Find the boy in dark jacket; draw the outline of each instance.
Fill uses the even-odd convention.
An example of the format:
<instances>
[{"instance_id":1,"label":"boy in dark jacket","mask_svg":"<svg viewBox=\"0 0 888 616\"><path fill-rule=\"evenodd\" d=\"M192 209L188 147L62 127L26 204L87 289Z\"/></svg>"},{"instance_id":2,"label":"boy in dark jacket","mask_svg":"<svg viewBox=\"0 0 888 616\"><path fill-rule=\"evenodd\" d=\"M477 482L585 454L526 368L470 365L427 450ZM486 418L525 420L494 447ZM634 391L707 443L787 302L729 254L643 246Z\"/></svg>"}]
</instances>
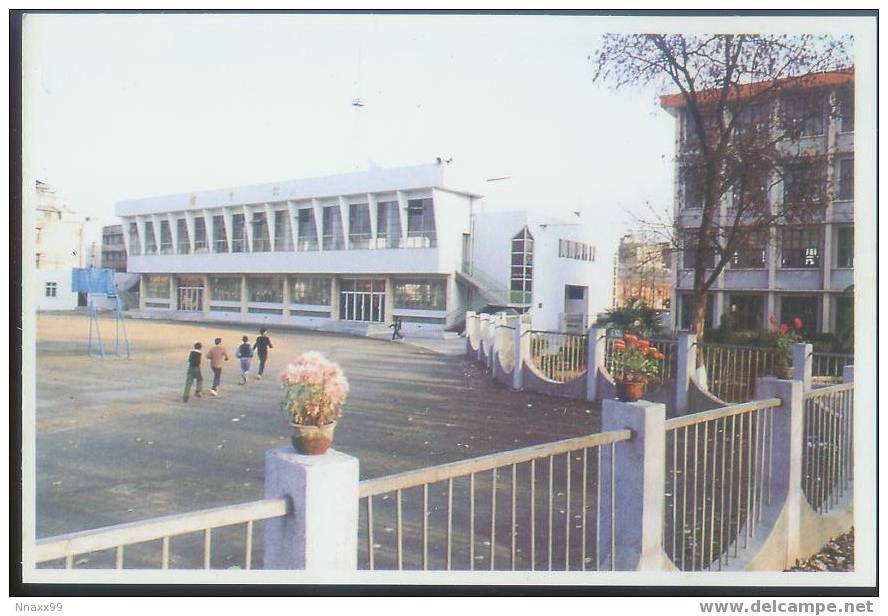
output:
<instances>
[{"instance_id":1,"label":"boy in dark jacket","mask_svg":"<svg viewBox=\"0 0 888 616\"><path fill-rule=\"evenodd\" d=\"M257 338L253 346L259 359L259 367L256 379L261 380L266 362L269 348L274 348L267 334L267 328L263 327L260 330L260 334Z\"/></svg>"},{"instance_id":2,"label":"boy in dark jacket","mask_svg":"<svg viewBox=\"0 0 888 616\"><path fill-rule=\"evenodd\" d=\"M188 358L188 366L186 374L186 379L185 388L183 396L183 402L188 402L192 383L196 381L195 397L202 398L202 377L201 366L202 354L201 349L203 345L199 342L195 342Z\"/></svg>"},{"instance_id":3,"label":"boy in dark jacket","mask_svg":"<svg viewBox=\"0 0 888 616\"><path fill-rule=\"evenodd\" d=\"M240 384L245 385L247 381L247 376L249 373L251 365L251 360L253 355L248 336L242 336L242 345L239 345L236 351L236 357L240 359L240 366L242 375Z\"/></svg>"}]
</instances>

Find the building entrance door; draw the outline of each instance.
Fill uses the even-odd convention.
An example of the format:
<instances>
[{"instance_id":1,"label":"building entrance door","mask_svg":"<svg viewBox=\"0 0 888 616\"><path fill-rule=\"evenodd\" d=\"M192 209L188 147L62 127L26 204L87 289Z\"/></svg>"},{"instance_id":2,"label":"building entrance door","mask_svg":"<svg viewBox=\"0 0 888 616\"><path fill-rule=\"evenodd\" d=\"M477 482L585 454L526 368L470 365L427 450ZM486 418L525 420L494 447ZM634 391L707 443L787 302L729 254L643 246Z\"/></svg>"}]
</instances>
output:
<instances>
[{"instance_id":1,"label":"building entrance door","mask_svg":"<svg viewBox=\"0 0 888 616\"><path fill-rule=\"evenodd\" d=\"M178 286L178 298L177 309L181 311L192 311L199 312L203 310L203 295L204 291L203 287L183 286Z\"/></svg>"},{"instance_id":2,"label":"building entrance door","mask_svg":"<svg viewBox=\"0 0 888 616\"><path fill-rule=\"evenodd\" d=\"M342 279L340 283L340 319L349 321L384 322L385 314L385 281L377 279Z\"/></svg>"}]
</instances>

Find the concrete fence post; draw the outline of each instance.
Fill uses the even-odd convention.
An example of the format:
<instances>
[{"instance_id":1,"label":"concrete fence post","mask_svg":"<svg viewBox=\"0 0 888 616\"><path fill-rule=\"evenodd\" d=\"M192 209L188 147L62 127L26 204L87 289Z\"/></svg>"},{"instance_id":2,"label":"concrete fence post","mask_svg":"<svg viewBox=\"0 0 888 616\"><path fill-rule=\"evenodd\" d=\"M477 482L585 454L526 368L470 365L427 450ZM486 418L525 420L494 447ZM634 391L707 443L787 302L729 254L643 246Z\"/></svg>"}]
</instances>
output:
<instances>
[{"instance_id":1,"label":"concrete fence post","mask_svg":"<svg viewBox=\"0 0 888 616\"><path fill-rule=\"evenodd\" d=\"M785 550L777 556L782 558L782 562L776 564L782 569L791 566L799 555L802 492L801 487L804 428L803 399L804 393L801 381L791 380L781 380L774 377L761 377L756 380L755 399L778 398L782 401L781 405L772 411L769 440L773 440L772 459L768 461L771 478L771 492L773 501L777 503L784 502L782 515L786 521L782 529L784 533Z\"/></svg>"},{"instance_id":2,"label":"concrete fence post","mask_svg":"<svg viewBox=\"0 0 888 616\"><path fill-rule=\"evenodd\" d=\"M689 406L689 395L690 381L696 370L696 335L685 332L680 332L677 340L676 387L676 396L675 403L677 412L684 412L688 410Z\"/></svg>"},{"instance_id":3,"label":"concrete fence post","mask_svg":"<svg viewBox=\"0 0 888 616\"><path fill-rule=\"evenodd\" d=\"M586 386L586 400L593 401L599 399L598 384L598 376L599 370L604 370L605 365L606 347L606 328L591 327L587 331L587 363Z\"/></svg>"},{"instance_id":4,"label":"concrete fence post","mask_svg":"<svg viewBox=\"0 0 888 616\"><path fill-rule=\"evenodd\" d=\"M664 561L662 551L664 504L663 490L665 478L665 405L642 400L630 403L605 398L602 413L602 432L629 428L633 434L629 440L616 443L613 449L608 445L602 446L600 471L601 475L601 533L597 549L601 569L630 570L662 570ZM611 562L611 544L615 553ZM611 537L611 526L615 531Z\"/></svg>"},{"instance_id":5,"label":"concrete fence post","mask_svg":"<svg viewBox=\"0 0 888 616\"><path fill-rule=\"evenodd\" d=\"M323 455L306 456L297 454L290 446L265 452L265 498L284 498L289 501L288 513L285 517L268 519L265 523L264 546L264 568L269 569L302 569L315 572L352 571L357 569L358 498L359 466L358 459L331 449Z\"/></svg>"},{"instance_id":6,"label":"concrete fence post","mask_svg":"<svg viewBox=\"0 0 888 616\"><path fill-rule=\"evenodd\" d=\"M482 350L485 355L489 355L490 351L486 344L488 328L490 327L490 315L485 313L480 315L479 332L479 343L478 360L482 360ZM487 361L486 357L484 361Z\"/></svg>"},{"instance_id":7,"label":"concrete fence post","mask_svg":"<svg viewBox=\"0 0 888 616\"><path fill-rule=\"evenodd\" d=\"M807 392L812 389L812 374L813 356L812 358L813 347L811 344L803 343L792 343L792 350L793 380L800 381L803 383L803 391Z\"/></svg>"},{"instance_id":8,"label":"concrete fence post","mask_svg":"<svg viewBox=\"0 0 888 616\"><path fill-rule=\"evenodd\" d=\"M512 386L514 390L519 391L523 389L523 372L524 356L522 346L523 333L526 326L521 322L520 315L511 322L514 328L511 332L512 337L513 355L513 363Z\"/></svg>"},{"instance_id":9,"label":"concrete fence post","mask_svg":"<svg viewBox=\"0 0 888 616\"><path fill-rule=\"evenodd\" d=\"M843 367L843 382L845 383L854 382L854 365L847 365Z\"/></svg>"}]
</instances>

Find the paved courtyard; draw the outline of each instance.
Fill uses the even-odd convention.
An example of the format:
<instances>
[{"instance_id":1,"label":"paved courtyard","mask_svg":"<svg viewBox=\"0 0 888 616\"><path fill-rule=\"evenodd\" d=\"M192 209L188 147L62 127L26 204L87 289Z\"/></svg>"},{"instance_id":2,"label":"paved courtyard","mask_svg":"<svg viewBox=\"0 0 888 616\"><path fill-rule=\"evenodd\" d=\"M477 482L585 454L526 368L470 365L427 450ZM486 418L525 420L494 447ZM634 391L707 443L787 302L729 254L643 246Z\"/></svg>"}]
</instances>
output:
<instances>
[{"instance_id":1,"label":"paved courtyard","mask_svg":"<svg viewBox=\"0 0 888 616\"><path fill-rule=\"evenodd\" d=\"M37 537L263 498L264 451L289 444L289 425L278 407L280 391L275 377L288 360L304 350L319 350L342 365L353 388L333 446L360 459L362 479L599 431L599 409L583 402L509 391L489 381L479 367L463 358L435 353L407 344L291 329L269 332L274 344L265 379L239 386L233 350L241 334L255 335L254 327L136 320L126 321L134 352L132 359L94 359L84 355L88 321L83 314L41 314L38 318L37 363ZM221 336L233 357L223 372L222 395L181 402L186 357L191 344L199 339L207 347L215 336ZM103 322L103 335L113 332L113 321Z\"/></svg>"}]
</instances>

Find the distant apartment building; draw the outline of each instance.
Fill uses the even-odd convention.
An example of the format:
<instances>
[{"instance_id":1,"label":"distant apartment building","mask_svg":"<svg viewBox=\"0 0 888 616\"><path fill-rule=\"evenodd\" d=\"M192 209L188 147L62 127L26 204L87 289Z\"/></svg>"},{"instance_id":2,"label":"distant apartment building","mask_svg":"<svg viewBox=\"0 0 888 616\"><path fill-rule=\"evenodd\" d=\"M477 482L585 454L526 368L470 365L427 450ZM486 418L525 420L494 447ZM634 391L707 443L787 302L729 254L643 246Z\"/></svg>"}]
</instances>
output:
<instances>
[{"instance_id":1,"label":"distant apartment building","mask_svg":"<svg viewBox=\"0 0 888 616\"><path fill-rule=\"evenodd\" d=\"M117 272L126 272L127 268L127 261L126 248L122 224L103 226L102 233L101 258L101 267L113 269Z\"/></svg>"},{"instance_id":2,"label":"distant apartment building","mask_svg":"<svg viewBox=\"0 0 888 616\"><path fill-rule=\"evenodd\" d=\"M671 245L667 242L654 242L644 241L628 233L621 238L616 257L614 283L614 307L626 306L632 300L640 300L650 307L662 311L670 310L673 282L673 278L670 263Z\"/></svg>"},{"instance_id":3,"label":"distant apartment building","mask_svg":"<svg viewBox=\"0 0 888 616\"><path fill-rule=\"evenodd\" d=\"M765 136L773 136L776 122L795 127L792 137L778 151L793 152L777 173L762 179L763 197L772 211L815 194L817 207L802 216L781 219L770 227L753 232L746 248L731 255L727 266L709 291L707 326L717 326L727 317L735 329L767 328L769 315L775 315L784 322L799 316L811 332L841 333L853 331L854 233L854 71L839 71L817 75L747 108L746 117L736 124L744 130L754 130ZM694 135L682 95L662 96L660 105L676 118L677 154L674 215L677 229L688 233L700 226L701 196L691 169L682 165L682 149L694 146ZM686 249L673 261L673 305L676 309L675 327L686 330L691 324L694 252ZM724 194L718 215L722 220L731 220L732 196ZM759 84L753 84L744 91L753 93Z\"/></svg>"},{"instance_id":4,"label":"distant apartment building","mask_svg":"<svg viewBox=\"0 0 888 616\"><path fill-rule=\"evenodd\" d=\"M565 313L586 314L610 293L589 287L596 267L594 248L583 236L583 227L573 223L540 218L521 212L479 214L480 194L457 186L446 165L433 164L369 171L118 202L116 212L122 219L128 271L141 275L140 309L179 318L211 318L231 321L291 324L324 329L372 332L399 318L407 335L440 335L443 330L461 327L466 311L503 309L532 313L534 323L546 328L557 328Z\"/></svg>"},{"instance_id":5,"label":"distant apartment building","mask_svg":"<svg viewBox=\"0 0 888 616\"><path fill-rule=\"evenodd\" d=\"M32 196L36 215L35 226L35 260L36 306L38 310L62 310L75 308L78 303L77 294L71 291L71 274L73 267L84 267L86 259L84 252L84 222L57 194L51 185L37 179Z\"/></svg>"}]
</instances>

